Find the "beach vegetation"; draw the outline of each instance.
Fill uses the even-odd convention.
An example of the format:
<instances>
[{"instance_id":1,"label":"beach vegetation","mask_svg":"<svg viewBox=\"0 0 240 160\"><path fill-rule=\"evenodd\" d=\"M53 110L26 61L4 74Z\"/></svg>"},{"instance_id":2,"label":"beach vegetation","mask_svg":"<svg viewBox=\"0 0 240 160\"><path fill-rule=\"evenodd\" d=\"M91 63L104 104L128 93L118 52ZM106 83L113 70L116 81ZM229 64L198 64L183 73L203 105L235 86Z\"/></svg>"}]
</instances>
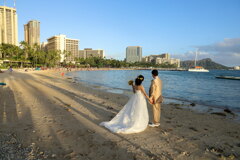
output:
<instances>
[{"instance_id":1,"label":"beach vegetation","mask_svg":"<svg viewBox=\"0 0 240 160\"><path fill-rule=\"evenodd\" d=\"M110 59L97 57L90 57L85 59L83 58L75 58L75 63L67 63L67 59L72 55L71 52L65 51L62 54L60 50L49 50L47 51L42 48L37 44L35 44L31 46L27 43L25 41L21 41L19 46L17 46L9 44L4 44L4 43L0 45L0 58L5 62L2 64L0 64L4 67L9 67L10 65L16 68L23 67L54 67L58 66L73 67L95 67L100 68L104 67L111 68L118 68L139 67L143 67L148 68L152 67L167 68L177 68L177 66L166 63L162 64L149 63L141 62L129 63L123 60ZM60 55L63 54L65 58L64 62L60 64Z\"/></svg>"},{"instance_id":2,"label":"beach vegetation","mask_svg":"<svg viewBox=\"0 0 240 160\"><path fill-rule=\"evenodd\" d=\"M17 46L10 44L6 44L2 43L0 46L0 57L3 61L2 67L9 67L10 65L14 67L14 68L23 67L53 67L59 65L60 59L60 52L58 51L45 51L37 44L33 44L35 45L31 46L27 43L25 41L21 41L19 46Z\"/></svg>"},{"instance_id":3,"label":"beach vegetation","mask_svg":"<svg viewBox=\"0 0 240 160\"><path fill-rule=\"evenodd\" d=\"M95 67L99 68L103 67L114 68L120 68L137 67L143 67L148 68L152 67L167 68L177 68L177 66L173 64L166 63L162 64L146 63L142 62L128 63L125 61L113 59L109 59L97 57L91 57L89 58L85 58L87 59L82 58L76 59L77 63L83 65L89 65L91 67Z\"/></svg>"}]
</instances>

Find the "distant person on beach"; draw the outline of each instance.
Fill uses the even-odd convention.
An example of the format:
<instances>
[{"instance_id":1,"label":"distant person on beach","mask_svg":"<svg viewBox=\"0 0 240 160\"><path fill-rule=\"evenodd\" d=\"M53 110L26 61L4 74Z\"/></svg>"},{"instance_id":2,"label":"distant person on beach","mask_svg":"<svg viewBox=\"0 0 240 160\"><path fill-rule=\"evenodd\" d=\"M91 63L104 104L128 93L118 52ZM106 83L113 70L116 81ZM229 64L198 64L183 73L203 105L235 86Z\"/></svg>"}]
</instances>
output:
<instances>
[{"instance_id":1,"label":"distant person on beach","mask_svg":"<svg viewBox=\"0 0 240 160\"><path fill-rule=\"evenodd\" d=\"M12 66L10 66L9 71L11 74L13 71Z\"/></svg>"},{"instance_id":2,"label":"distant person on beach","mask_svg":"<svg viewBox=\"0 0 240 160\"><path fill-rule=\"evenodd\" d=\"M145 130L147 128L149 120L146 98L150 101L149 97L148 97L142 84L143 80L144 82L144 77L140 74L135 80L135 85L133 84L133 80L131 84L128 85L132 85L133 91L134 93L127 103L122 109L111 121L105 122L99 124L107 128L113 132L118 133L128 134L141 132Z\"/></svg>"},{"instance_id":3,"label":"distant person on beach","mask_svg":"<svg viewBox=\"0 0 240 160\"><path fill-rule=\"evenodd\" d=\"M152 104L153 116L153 122L148 125L151 127L156 127L160 126L160 120L161 108L161 104L163 100L162 93L162 82L160 78L158 76L158 71L156 70L152 70L152 74L153 80L151 82L150 88L149 90L150 104Z\"/></svg>"}]
</instances>

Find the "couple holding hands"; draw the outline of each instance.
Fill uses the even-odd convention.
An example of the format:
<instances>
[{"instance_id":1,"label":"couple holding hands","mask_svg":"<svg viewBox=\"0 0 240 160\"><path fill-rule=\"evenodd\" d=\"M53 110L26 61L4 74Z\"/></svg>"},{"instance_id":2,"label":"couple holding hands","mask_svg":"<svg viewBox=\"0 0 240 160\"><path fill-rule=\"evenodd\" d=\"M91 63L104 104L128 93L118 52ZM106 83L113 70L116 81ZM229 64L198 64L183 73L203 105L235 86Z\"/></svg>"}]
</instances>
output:
<instances>
[{"instance_id":1,"label":"couple holding hands","mask_svg":"<svg viewBox=\"0 0 240 160\"><path fill-rule=\"evenodd\" d=\"M162 82L160 78L158 76L158 71L156 70L152 70L152 74L153 80L151 81L151 85L149 89L149 96L147 95L143 86L141 85L144 80L144 76L140 75L135 79L135 83L133 85L133 81L129 81L129 85L132 85L133 91L134 93L127 103L113 119L107 122L103 122L99 124L107 128L111 131L116 133L120 133L127 134L136 133L144 131L147 127L148 125L151 127L158 127L160 124L160 120L161 104L163 100L162 95ZM149 102L152 106L153 114L153 122L149 124L149 118L148 114L146 98L147 98Z\"/></svg>"}]
</instances>

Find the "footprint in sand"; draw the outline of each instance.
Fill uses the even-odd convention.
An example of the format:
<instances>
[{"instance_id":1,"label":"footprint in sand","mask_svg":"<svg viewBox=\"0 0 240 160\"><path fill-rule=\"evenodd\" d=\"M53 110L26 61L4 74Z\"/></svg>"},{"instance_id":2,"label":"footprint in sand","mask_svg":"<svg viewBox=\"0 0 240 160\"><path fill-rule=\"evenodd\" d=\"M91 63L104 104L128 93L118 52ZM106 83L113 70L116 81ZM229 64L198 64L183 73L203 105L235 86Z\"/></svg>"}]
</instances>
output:
<instances>
[{"instance_id":1,"label":"footprint in sand","mask_svg":"<svg viewBox=\"0 0 240 160\"><path fill-rule=\"evenodd\" d=\"M114 108L109 106L107 108L108 110L112 110Z\"/></svg>"},{"instance_id":2,"label":"footprint in sand","mask_svg":"<svg viewBox=\"0 0 240 160\"><path fill-rule=\"evenodd\" d=\"M189 127L189 129L190 129L197 132L198 130L194 127Z\"/></svg>"},{"instance_id":3,"label":"footprint in sand","mask_svg":"<svg viewBox=\"0 0 240 160\"><path fill-rule=\"evenodd\" d=\"M58 129L57 134L63 134L67 131L62 129L60 130L59 131Z\"/></svg>"}]
</instances>

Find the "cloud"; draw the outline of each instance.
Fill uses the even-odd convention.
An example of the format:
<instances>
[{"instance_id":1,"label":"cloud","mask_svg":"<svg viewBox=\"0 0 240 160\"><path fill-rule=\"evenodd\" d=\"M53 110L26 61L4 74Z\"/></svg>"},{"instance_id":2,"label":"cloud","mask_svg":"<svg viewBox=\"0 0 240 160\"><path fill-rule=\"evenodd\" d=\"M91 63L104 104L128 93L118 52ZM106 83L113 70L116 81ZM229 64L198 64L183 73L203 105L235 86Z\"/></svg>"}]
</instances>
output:
<instances>
[{"instance_id":1,"label":"cloud","mask_svg":"<svg viewBox=\"0 0 240 160\"><path fill-rule=\"evenodd\" d=\"M177 58L183 60L194 60L196 55L196 51L189 51L183 54L173 55L173 58ZM202 51L198 51L197 58L198 60L206 58L210 58L213 56L207 52Z\"/></svg>"},{"instance_id":2,"label":"cloud","mask_svg":"<svg viewBox=\"0 0 240 160\"><path fill-rule=\"evenodd\" d=\"M228 66L235 66L240 65L240 38L227 38L220 42L216 43L207 45L195 46L196 49L198 49L198 59L209 58L210 58L218 63ZM173 57L179 58L182 60L187 60L196 58L195 57L195 52L193 51L189 51L181 55L176 55Z\"/></svg>"},{"instance_id":3,"label":"cloud","mask_svg":"<svg viewBox=\"0 0 240 160\"><path fill-rule=\"evenodd\" d=\"M231 53L240 53L240 38L235 38L229 39L231 38L227 38L222 42L221 42L209 45L201 46L195 46L201 51L211 52L222 53L226 53L224 54Z\"/></svg>"}]
</instances>

